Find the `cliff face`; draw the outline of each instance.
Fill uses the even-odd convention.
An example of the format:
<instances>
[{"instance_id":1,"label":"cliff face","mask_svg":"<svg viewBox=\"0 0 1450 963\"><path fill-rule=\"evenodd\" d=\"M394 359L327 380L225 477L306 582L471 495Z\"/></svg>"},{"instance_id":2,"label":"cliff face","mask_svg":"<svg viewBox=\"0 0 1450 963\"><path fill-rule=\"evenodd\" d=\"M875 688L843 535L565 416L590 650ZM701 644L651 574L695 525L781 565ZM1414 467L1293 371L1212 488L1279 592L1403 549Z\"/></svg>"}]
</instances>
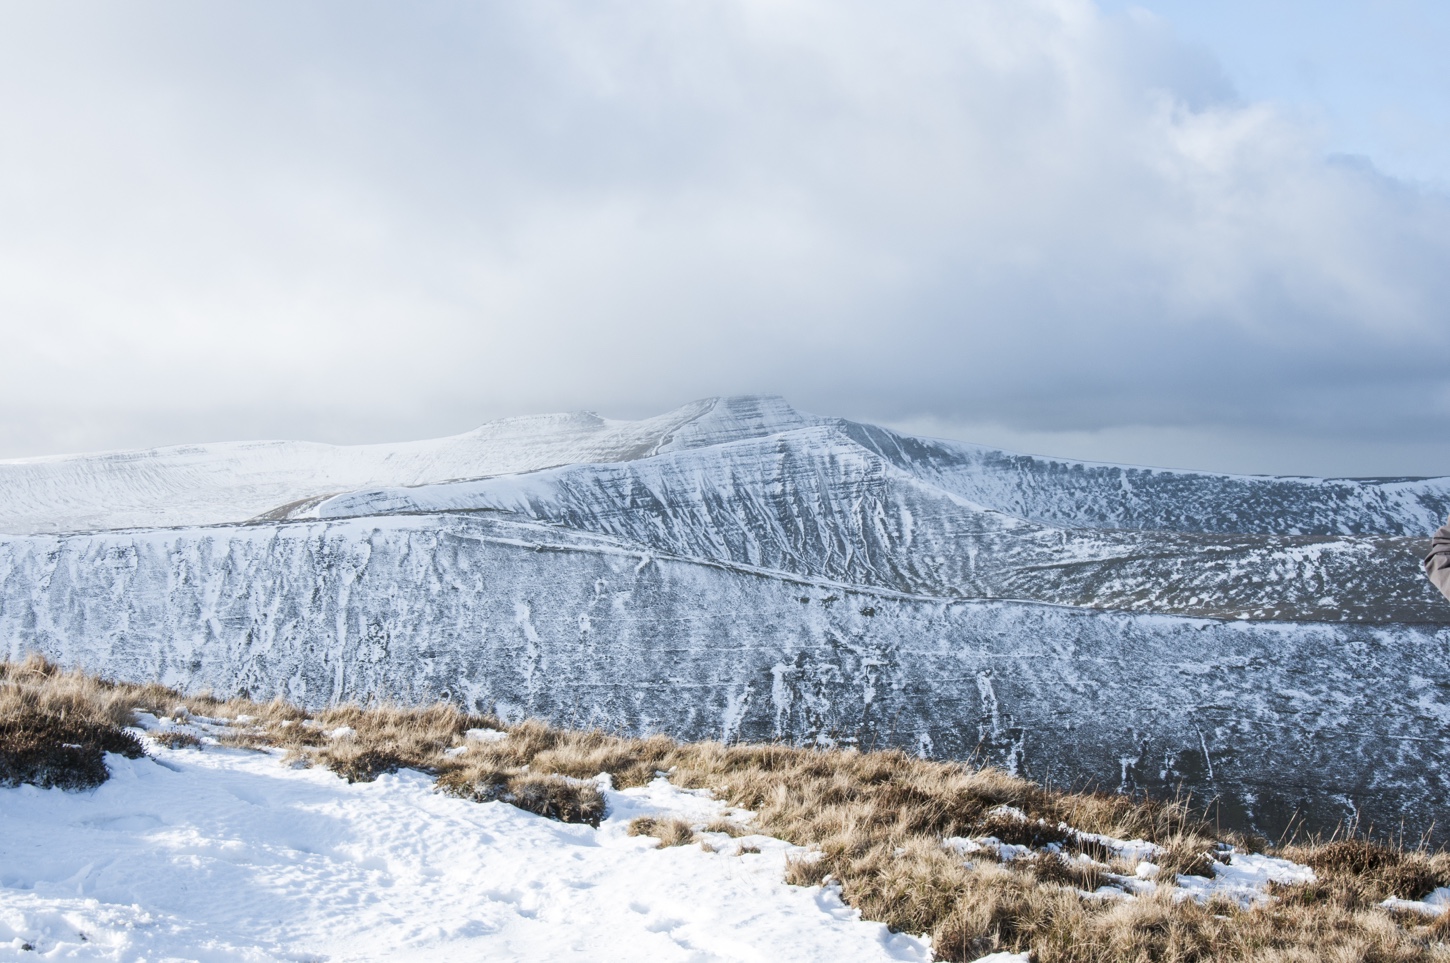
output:
<instances>
[{"instance_id":1,"label":"cliff face","mask_svg":"<svg viewBox=\"0 0 1450 963\"><path fill-rule=\"evenodd\" d=\"M1419 576L1412 525L1445 509L1443 481L1361 483L1238 478L1061 463L896 436L876 428L801 416L769 398L702 404L640 424L574 416L490 426L468 436L396 450L290 452L287 470L235 467L242 446L222 446L223 472L196 449L181 459L153 453L144 479L77 460L0 466L0 520L31 533L0 537L0 643L117 676L320 704L345 698L448 699L508 716L686 736L901 746L938 756L983 758L1056 783L1218 796L1228 820L1276 834L1296 810L1324 828L1350 817L1420 833L1450 798L1442 747L1450 733L1450 612ZM107 485L122 491L114 518L104 512ZM40 523L89 530L36 535ZM1163 529L1118 527L1127 518Z\"/></svg>"}]
</instances>

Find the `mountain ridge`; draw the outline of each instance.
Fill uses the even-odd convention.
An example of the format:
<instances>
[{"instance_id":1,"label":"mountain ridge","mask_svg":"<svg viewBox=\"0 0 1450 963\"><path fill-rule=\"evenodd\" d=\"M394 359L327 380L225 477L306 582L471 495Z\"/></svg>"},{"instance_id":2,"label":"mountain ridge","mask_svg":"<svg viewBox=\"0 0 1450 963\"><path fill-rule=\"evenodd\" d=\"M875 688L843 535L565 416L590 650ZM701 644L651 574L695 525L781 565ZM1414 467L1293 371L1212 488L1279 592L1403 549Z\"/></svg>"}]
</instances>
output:
<instances>
[{"instance_id":1,"label":"mountain ridge","mask_svg":"<svg viewBox=\"0 0 1450 963\"><path fill-rule=\"evenodd\" d=\"M228 445L135 459L77 458L46 466L1 464L0 645L128 679L326 704L343 699L448 700L506 715L688 737L900 746L913 752L992 762L1053 782L1218 798L1230 822L1276 835L1298 812L1320 829L1354 817L1436 833L1434 811L1450 800L1450 772L1438 747L1450 739L1450 609L1421 575L1417 555L1435 515L1450 510L1450 479L1366 483L1176 472L1035 458L797 412L779 398L707 399L637 423L579 414L504 420L454 438L394 446Z\"/></svg>"},{"instance_id":2,"label":"mountain ridge","mask_svg":"<svg viewBox=\"0 0 1450 963\"><path fill-rule=\"evenodd\" d=\"M613 464L826 425L905 471L984 507L1032 521L1062 526L1232 533L1414 535L1432 530L1450 510L1450 478L1365 480L1239 475L1121 465L1022 454L972 444L904 435L877 426L801 413L775 395L704 399L647 420L623 421L580 412L499 419L462 434L419 442L350 446L281 441L239 442L0 461L0 531L10 533L242 521L301 499L371 487L405 487L498 476L578 464ZM187 503L187 496L207 487L226 493L208 504ZM43 497L59 487L74 490L71 504ZM1274 488L1274 511L1266 511L1264 489Z\"/></svg>"}]
</instances>

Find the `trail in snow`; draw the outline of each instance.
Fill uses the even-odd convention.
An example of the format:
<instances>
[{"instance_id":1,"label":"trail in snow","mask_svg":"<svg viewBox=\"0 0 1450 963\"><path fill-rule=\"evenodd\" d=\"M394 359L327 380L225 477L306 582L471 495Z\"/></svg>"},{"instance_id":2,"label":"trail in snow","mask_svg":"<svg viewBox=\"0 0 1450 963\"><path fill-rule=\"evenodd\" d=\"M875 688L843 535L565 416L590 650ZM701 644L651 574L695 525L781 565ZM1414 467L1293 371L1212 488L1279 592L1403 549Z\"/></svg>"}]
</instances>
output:
<instances>
[{"instance_id":1,"label":"trail in snow","mask_svg":"<svg viewBox=\"0 0 1450 963\"><path fill-rule=\"evenodd\" d=\"M724 811L723 803L658 781L644 788L607 792L611 813L598 830L553 822L501 803L478 804L436 794L429 776L407 771L352 786L329 771L287 768L274 754L209 747L203 752L153 747L154 759L107 758L113 779L91 793L70 794L28 786L0 790L0 958L30 959L260 961L462 960L581 961L930 960L926 943L859 919L830 889L789 887L781 879L791 846L767 837L710 836L721 850L710 854L697 845L656 850L652 839L626 835L634 816L666 814L704 822ZM761 852L735 855L748 842Z\"/></svg>"}]
</instances>

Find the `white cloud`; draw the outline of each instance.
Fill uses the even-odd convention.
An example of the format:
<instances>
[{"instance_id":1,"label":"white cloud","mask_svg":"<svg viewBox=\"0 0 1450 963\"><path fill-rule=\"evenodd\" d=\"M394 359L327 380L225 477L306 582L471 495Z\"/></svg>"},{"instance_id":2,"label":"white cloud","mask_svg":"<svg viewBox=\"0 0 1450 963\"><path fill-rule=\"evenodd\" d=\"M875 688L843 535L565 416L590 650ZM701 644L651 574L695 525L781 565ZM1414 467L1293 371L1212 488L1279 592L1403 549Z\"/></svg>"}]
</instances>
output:
<instances>
[{"instance_id":1,"label":"white cloud","mask_svg":"<svg viewBox=\"0 0 1450 963\"><path fill-rule=\"evenodd\" d=\"M460 430L493 414L574 407L640 415L707 393L774 390L818 412L997 426L1008 433L1272 432L1307 440L1327 472L1450 471L1403 455L1414 438L1446 433L1449 338L1450 203L1352 163L1325 160L1321 134L1261 104L1240 103L1207 54L1181 44L1162 22L1140 15L1109 17L1077 0L906 0L902 3L622 0L616 3L446 4L23 5L0 10L0 337L0 396L9 453L259 434L356 439ZM1340 448L1360 460L1334 468Z\"/></svg>"}]
</instances>

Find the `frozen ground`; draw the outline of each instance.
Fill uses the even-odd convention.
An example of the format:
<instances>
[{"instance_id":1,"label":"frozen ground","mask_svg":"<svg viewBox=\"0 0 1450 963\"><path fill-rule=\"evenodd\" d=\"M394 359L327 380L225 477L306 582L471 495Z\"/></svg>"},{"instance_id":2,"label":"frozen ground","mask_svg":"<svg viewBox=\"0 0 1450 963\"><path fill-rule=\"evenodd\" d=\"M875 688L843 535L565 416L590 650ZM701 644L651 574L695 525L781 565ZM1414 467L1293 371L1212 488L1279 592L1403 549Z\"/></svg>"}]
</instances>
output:
<instances>
[{"instance_id":1,"label":"frozen ground","mask_svg":"<svg viewBox=\"0 0 1450 963\"><path fill-rule=\"evenodd\" d=\"M790 846L768 837L714 837L714 854L697 845L654 850L654 839L627 836L627 823L635 816L664 813L704 822L721 812L722 804L659 781L646 788L607 792L611 813L598 830L554 822L501 803L478 804L435 794L430 777L407 771L352 786L328 771L288 768L275 755L236 749L170 750L152 745L153 759L107 758L113 779L91 793L26 788L0 789L0 959L270 961L437 960L604 961L929 960L926 943L859 919L830 889L789 887L780 880ZM740 855L743 843L761 850Z\"/></svg>"}]
</instances>

